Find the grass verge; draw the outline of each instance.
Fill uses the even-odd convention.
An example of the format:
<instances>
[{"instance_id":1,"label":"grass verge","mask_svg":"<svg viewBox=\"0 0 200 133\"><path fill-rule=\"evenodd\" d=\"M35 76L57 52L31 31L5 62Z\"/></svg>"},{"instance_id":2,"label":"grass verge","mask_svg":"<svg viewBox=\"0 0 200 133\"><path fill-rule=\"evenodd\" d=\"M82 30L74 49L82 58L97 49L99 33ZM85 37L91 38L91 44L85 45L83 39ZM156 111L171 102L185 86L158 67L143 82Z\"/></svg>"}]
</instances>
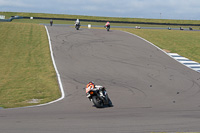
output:
<instances>
[{"instance_id":1,"label":"grass verge","mask_svg":"<svg viewBox=\"0 0 200 133\"><path fill-rule=\"evenodd\" d=\"M46 33L44 26L39 25L35 24L13 23L0 23L0 58L1 65L0 66L0 107L7 108L26 106L44 103L54 100L60 97L60 93L57 82L56 78L56 74L52 64L50 55L49 50L48 41ZM36 103L32 102L36 99Z\"/></svg>"}]
</instances>

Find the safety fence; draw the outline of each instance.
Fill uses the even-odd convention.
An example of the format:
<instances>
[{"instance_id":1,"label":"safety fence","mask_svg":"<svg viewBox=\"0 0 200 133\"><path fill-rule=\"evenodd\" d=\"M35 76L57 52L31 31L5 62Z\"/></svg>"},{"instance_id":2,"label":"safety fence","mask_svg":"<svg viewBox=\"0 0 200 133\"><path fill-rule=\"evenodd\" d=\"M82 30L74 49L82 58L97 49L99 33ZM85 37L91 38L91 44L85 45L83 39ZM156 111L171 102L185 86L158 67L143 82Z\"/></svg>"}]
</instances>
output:
<instances>
[{"instance_id":1,"label":"safety fence","mask_svg":"<svg viewBox=\"0 0 200 133\"><path fill-rule=\"evenodd\" d=\"M108 22L113 23L118 23L133 24L140 24L155 25L167 25L182 26L200 26L200 24L187 24L171 23L164 23L148 22L141 22L125 21L112 21L112 20ZM19 16L13 16L9 19L0 19L0 21L9 22L13 20L14 19L41 19L52 20L50 19L55 20L61 20L70 21L74 21L77 19L67 18L57 18L41 17L31 17L23 16L25 17ZM104 23L108 21L109 20L100 20L84 19L79 19L80 21L91 22L104 22Z\"/></svg>"},{"instance_id":2,"label":"safety fence","mask_svg":"<svg viewBox=\"0 0 200 133\"><path fill-rule=\"evenodd\" d=\"M118 23L133 24L142 24L157 25L171 25L186 26L200 26L200 24L186 24L170 23L164 23L148 22L135 22L131 21L133 22L127 21L112 21L112 20L108 22L113 23ZM63 20L70 21L74 21L77 19L65 18L54 18L38 17L31 17L34 19L43 19L52 20L50 19L55 20ZM91 22L104 22L104 23L108 21L109 20L100 20L84 19L79 19L80 21ZM30 17L22 17L25 19L30 19Z\"/></svg>"}]
</instances>

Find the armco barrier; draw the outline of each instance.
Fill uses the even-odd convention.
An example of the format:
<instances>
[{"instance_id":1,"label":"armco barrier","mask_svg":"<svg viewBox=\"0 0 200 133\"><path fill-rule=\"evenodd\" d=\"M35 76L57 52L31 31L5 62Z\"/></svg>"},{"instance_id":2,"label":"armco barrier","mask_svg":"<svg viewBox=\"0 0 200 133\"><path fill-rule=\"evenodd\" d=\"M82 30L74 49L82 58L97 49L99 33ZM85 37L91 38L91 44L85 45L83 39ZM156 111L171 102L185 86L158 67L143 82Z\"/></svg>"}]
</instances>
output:
<instances>
[{"instance_id":1,"label":"armco barrier","mask_svg":"<svg viewBox=\"0 0 200 133\"><path fill-rule=\"evenodd\" d=\"M134 24L142 24L157 25L171 25L186 26L200 26L200 24L184 24L170 23L161 23L147 22L136 22L122 21L109 21L111 23L119 23ZM52 18L38 17L33 17L33 19L46 19L51 20L49 19L56 20L65 20L70 21L74 21L77 19L62 18ZM79 19L80 21L93 22L104 22L104 23L108 21L108 20L98 20L84 19ZM22 17L25 19L30 19L30 17Z\"/></svg>"},{"instance_id":2,"label":"armco barrier","mask_svg":"<svg viewBox=\"0 0 200 133\"><path fill-rule=\"evenodd\" d=\"M10 22L14 19L23 19L23 17L21 16L13 16L8 19L0 19L0 22Z\"/></svg>"},{"instance_id":3,"label":"armco barrier","mask_svg":"<svg viewBox=\"0 0 200 133\"><path fill-rule=\"evenodd\" d=\"M108 21L111 23L119 23L134 24L142 24L157 25L167 25L182 26L200 26L200 24L186 24L170 23L162 23L146 22L137 22L121 21ZM9 19L0 19L0 23L1 21L4 22L9 22L13 20L14 19L30 19L31 17L14 16L13 16ZM52 20L50 19L55 20L63 20L70 21L74 21L77 19L63 18L53 18L37 17L33 17L33 19L43 19ZM100 20L84 19L79 19L80 21L93 22L102 22L106 23L108 20Z\"/></svg>"}]
</instances>

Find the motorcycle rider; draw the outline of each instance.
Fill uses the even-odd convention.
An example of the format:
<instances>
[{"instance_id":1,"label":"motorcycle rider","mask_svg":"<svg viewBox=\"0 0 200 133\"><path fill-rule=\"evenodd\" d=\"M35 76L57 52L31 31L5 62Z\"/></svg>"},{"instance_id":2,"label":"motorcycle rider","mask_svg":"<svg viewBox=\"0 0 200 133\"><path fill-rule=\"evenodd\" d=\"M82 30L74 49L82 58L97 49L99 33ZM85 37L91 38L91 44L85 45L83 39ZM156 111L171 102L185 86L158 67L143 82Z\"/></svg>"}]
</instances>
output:
<instances>
[{"instance_id":1,"label":"motorcycle rider","mask_svg":"<svg viewBox=\"0 0 200 133\"><path fill-rule=\"evenodd\" d=\"M75 22L75 26L76 30L79 30L80 26L80 22L78 18Z\"/></svg>"},{"instance_id":2,"label":"motorcycle rider","mask_svg":"<svg viewBox=\"0 0 200 133\"><path fill-rule=\"evenodd\" d=\"M90 81L86 86L85 91L86 89L86 93L87 93L91 90L95 88L95 85L93 81Z\"/></svg>"},{"instance_id":3,"label":"motorcycle rider","mask_svg":"<svg viewBox=\"0 0 200 133\"><path fill-rule=\"evenodd\" d=\"M102 86L96 86L93 81L90 81L86 86L85 91L86 89L86 96L88 92L93 89L99 89L100 91L100 95L104 97L105 92L105 88Z\"/></svg>"},{"instance_id":4,"label":"motorcycle rider","mask_svg":"<svg viewBox=\"0 0 200 133\"><path fill-rule=\"evenodd\" d=\"M78 18L75 22L75 25L80 25L80 22Z\"/></svg>"},{"instance_id":5,"label":"motorcycle rider","mask_svg":"<svg viewBox=\"0 0 200 133\"><path fill-rule=\"evenodd\" d=\"M53 20L51 18L50 22L50 26L54 25L53 24Z\"/></svg>"},{"instance_id":6,"label":"motorcycle rider","mask_svg":"<svg viewBox=\"0 0 200 133\"><path fill-rule=\"evenodd\" d=\"M109 27L110 29L110 23L108 21L105 25L105 27Z\"/></svg>"}]
</instances>

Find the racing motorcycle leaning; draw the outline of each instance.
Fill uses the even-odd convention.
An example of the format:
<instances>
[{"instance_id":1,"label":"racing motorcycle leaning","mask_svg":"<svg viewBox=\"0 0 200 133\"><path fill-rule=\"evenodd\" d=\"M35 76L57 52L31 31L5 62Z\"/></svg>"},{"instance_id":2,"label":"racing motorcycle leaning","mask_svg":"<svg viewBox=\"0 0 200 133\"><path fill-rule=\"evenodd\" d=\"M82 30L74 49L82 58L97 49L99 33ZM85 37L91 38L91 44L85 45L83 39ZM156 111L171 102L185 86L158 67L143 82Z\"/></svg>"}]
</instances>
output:
<instances>
[{"instance_id":1,"label":"racing motorcycle leaning","mask_svg":"<svg viewBox=\"0 0 200 133\"><path fill-rule=\"evenodd\" d=\"M106 106L111 107L113 106L111 101L107 93L105 88L101 86L95 86L95 88L90 90L87 94L86 92L86 96L90 99L88 100L92 101L97 108L102 108Z\"/></svg>"},{"instance_id":2,"label":"racing motorcycle leaning","mask_svg":"<svg viewBox=\"0 0 200 133\"><path fill-rule=\"evenodd\" d=\"M111 23L107 22L104 27L105 27L108 32L110 29L110 24Z\"/></svg>"}]
</instances>

